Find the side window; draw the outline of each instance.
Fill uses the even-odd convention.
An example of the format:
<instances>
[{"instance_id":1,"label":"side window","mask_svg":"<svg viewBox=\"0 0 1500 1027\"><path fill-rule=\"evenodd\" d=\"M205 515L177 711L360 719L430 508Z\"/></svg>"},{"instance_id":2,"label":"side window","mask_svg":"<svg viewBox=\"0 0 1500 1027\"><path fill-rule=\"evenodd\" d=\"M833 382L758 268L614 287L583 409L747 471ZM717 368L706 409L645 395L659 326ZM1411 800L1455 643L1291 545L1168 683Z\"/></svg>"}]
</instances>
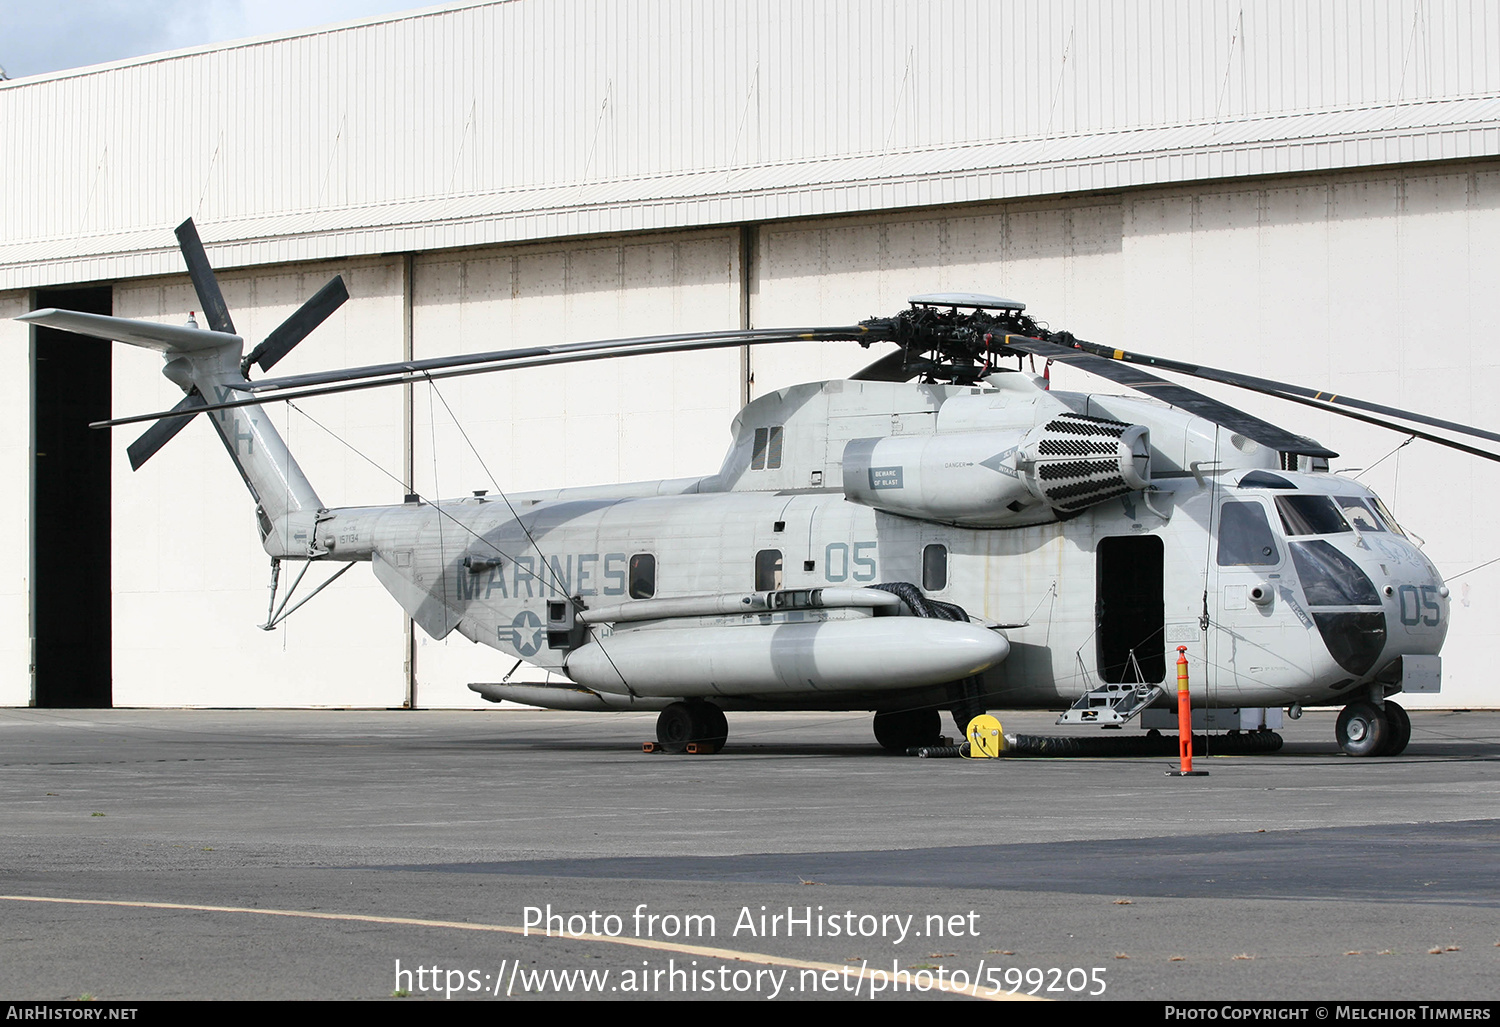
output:
<instances>
[{"instance_id":1,"label":"side window","mask_svg":"<svg viewBox=\"0 0 1500 1027\"><path fill-rule=\"evenodd\" d=\"M760 427L755 430L752 454L751 469L755 470L780 468L782 461L783 439L783 426Z\"/></svg>"},{"instance_id":2,"label":"side window","mask_svg":"<svg viewBox=\"0 0 1500 1027\"><path fill-rule=\"evenodd\" d=\"M922 563L922 586L925 591L932 592L943 590L947 585L947 561L948 553L945 545L931 544L924 547Z\"/></svg>"},{"instance_id":3,"label":"side window","mask_svg":"<svg viewBox=\"0 0 1500 1027\"><path fill-rule=\"evenodd\" d=\"M782 463L783 435L783 426L774 426L769 429L766 464L768 469L775 469L780 467Z\"/></svg>"},{"instance_id":4,"label":"side window","mask_svg":"<svg viewBox=\"0 0 1500 1027\"><path fill-rule=\"evenodd\" d=\"M629 596L634 599L647 599L654 597L655 587L656 563L654 555L649 554L636 554L631 557L629 563Z\"/></svg>"},{"instance_id":5,"label":"side window","mask_svg":"<svg viewBox=\"0 0 1500 1027\"><path fill-rule=\"evenodd\" d=\"M1221 566L1274 566L1280 559L1272 532L1263 507L1253 502L1231 501L1223 504L1220 513L1217 563Z\"/></svg>"},{"instance_id":6,"label":"side window","mask_svg":"<svg viewBox=\"0 0 1500 1027\"><path fill-rule=\"evenodd\" d=\"M755 559L755 591L770 591L782 588L783 576L783 556L781 551L772 549L757 552Z\"/></svg>"},{"instance_id":7,"label":"side window","mask_svg":"<svg viewBox=\"0 0 1500 1027\"><path fill-rule=\"evenodd\" d=\"M1392 532L1403 537L1407 537L1405 532L1391 514L1381 499L1377 496L1372 495L1371 499L1379 516Z\"/></svg>"}]
</instances>

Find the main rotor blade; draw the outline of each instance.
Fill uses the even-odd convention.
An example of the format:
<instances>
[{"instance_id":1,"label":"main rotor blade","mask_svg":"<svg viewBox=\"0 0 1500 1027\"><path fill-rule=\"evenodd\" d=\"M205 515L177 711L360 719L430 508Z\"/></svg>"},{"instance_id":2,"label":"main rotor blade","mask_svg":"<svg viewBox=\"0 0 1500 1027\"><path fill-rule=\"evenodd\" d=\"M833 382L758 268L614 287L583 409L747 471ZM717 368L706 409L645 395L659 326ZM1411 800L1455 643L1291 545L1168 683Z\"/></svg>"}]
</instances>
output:
<instances>
[{"instance_id":1,"label":"main rotor blade","mask_svg":"<svg viewBox=\"0 0 1500 1027\"><path fill-rule=\"evenodd\" d=\"M230 334L237 334L207 255L193 221L190 217L174 230L192 282L211 330Z\"/></svg>"},{"instance_id":2,"label":"main rotor blade","mask_svg":"<svg viewBox=\"0 0 1500 1027\"><path fill-rule=\"evenodd\" d=\"M397 374L379 379L366 378L301 389L283 387L274 391L258 393L250 398L209 404L198 409L201 413L396 385L409 384L510 370L632 356L694 351L748 345L800 342L810 338L806 330L791 334L770 334L770 330L760 330L761 334L747 338L751 333L728 335L704 333L708 338L692 337L676 339L669 337L650 337L646 340L603 340L599 343L566 344L572 346L614 344L616 349L568 350L566 346L500 351L505 354L525 354L524 358L476 366L464 366ZM173 411L162 411L90 423L91 428L104 428L146 421L173 415ZM296 380L289 378L265 380L257 385ZM812 330L850 332L851 328ZM406 365L384 365L399 369Z\"/></svg>"},{"instance_id":3,"label":"main rotor blade","mask_svg":"<svg viewBox=\"0 0 1500 1027\"><path fill-rule=\"evenodd\" d=\"M1449 448L1494 461L1500 462L1500 454L1493 453L1456 441L1349 409L1338 407L1312 398L1266 390L1264 394L1280 399L1303 405L1418 438Z\"/></svg>"},{"instance_id":4,"label":"main rotor blade","mask_svg":"<svg viewBox=\"0 0 1500 1027\"><path fill-rule=\"evenodd\" d=\"M1330 408L1345 406L1500 443L1500 434L1475 427L1347 396L1205 366L1121 350L1112 350L1100 345L1077 340L1077 344L1081 349L1108 359L1152 366L1286 399L1299 397L1314 401L1323 408L1337 414L1349 416L1346 411ZM1386 422L1371 421L1380 425ZM1399 426L1390 426L1400 431Z\"/></svg>"},{"instance_id":5,"label":"main rotor blade","mask_svg":"<svg viewBox=\"0 0 1500 1027\"><path fill-rule=\"evenodd\" d=\"M272 332L243 359L242 368L247 370L250 364L255 363L266 373L312 331L348 300L349 294L341 276L336 276L316 293Z\"/></svg>"},{"instance_id":6,"label":"main rotor blade","mask_svg":"<svg viewBox=\"0 0 1500 1027\"><path fill-rule=\"evenodd\" d=\"M177 404L169 414L157 422L126 448L132 470L139 470L142 465L187 425L207 403L197 388L193 387L191 391Z\"/></svg>"},{"instance_id":7,"label":"main rotor blade","mask_svg":"<svg viewBox=\"0 0 1500 1027\"><path fill-rule=\"evenodd\" d=\"M1231 406L1128 365L1093 353L1025 336L1005 335L1000 339L1005 347L1068 364L1139 391L1204 418L1279 452L1334 458L1338 454L1305 437L1295 434Z\"/></svg>"},{"instance_id":8,"label":"main rotor blade","mask_svg":"<svg viewBox=\"0 0 1500 1027\"><path fill-rule=\"evenodd\" d=\"M801 341L868 340L872 333L861 325L830 328L759 329L674 334L599 340L512 349L364 366L333 371L259 380L247 388L253 392L300 388L482 364L491 365L551 356L563 357L573 353L622 350L618 355L629 355L631 347L661 343L702 343L698 345L675 346L668 352L675 352L768 342ZM502 370L492 366L486 370Z\"/></svg>"}]
</instances>

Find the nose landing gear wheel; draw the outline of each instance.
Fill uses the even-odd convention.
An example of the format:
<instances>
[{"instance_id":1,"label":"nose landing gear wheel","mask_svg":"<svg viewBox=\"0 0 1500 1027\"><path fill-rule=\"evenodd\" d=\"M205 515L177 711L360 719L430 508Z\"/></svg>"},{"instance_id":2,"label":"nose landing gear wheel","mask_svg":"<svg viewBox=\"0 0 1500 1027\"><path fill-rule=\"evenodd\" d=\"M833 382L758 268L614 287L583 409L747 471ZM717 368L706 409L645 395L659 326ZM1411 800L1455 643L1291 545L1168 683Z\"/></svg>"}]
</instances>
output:
<instances>
[{"instance_id":1,"label":"nose landing gear wheel","mask_svg":"<svg viewBox=\"0 0 1500 1027\"><path fill-rule=\"evenodd\" d=\"M668 753L684 753L689 743L697 743L701 752L718 753L725 743L728 731L727 718L717 707L705 702L676 702L665 708L658 717L657 740Z\"/></svg>"},{"instance_id":2,"label":"nose landing gear wheel","mask_svg":"<svg viewBox=\"0 0 1500 1027\"><path fill-rule=\"evenodd\" d=\"M1336 725L1336 736L1340 746L1347 755L1359 757L1381 755L1393 733L1392 726L1383 712L1369 701L1357 701L1346 706L1339 716Z\"/></svg>"},{"instance_id":3,"label":"nose landing gear wheel","mask_svg":"<svg viewBox=\"0 0 1500 1027\"><path fill-rule=\"evenodd\" d=\"M1412 729L1410 717L1401 705L1387 699L1384 704L1384 710L1390 733L1385 746L1379 755L1386 756L1395 756L1402 753L1410 741Z\"/></svg>"}]
</instances>

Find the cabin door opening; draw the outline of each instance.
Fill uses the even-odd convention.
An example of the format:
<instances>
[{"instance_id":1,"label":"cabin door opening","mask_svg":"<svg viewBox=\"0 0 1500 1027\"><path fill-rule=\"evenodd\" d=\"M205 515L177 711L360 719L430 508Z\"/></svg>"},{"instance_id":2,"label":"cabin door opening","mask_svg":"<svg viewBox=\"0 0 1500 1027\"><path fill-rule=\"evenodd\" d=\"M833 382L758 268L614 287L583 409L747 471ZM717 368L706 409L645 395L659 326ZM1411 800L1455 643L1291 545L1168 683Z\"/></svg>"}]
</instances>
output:
<instances>
[{"instance_id":1,"label":"cabin door opening","mask_svg":"<svg viewBox=\"0 0 1500 1027\"><path fill-rule=\"evenodd\" d=\"M112 343L43 327L33 327L31 354L32 443L31 447L30 570L32 667L32 700L34 706L61 708L109 708L112 704L112 551L111 432L89 429L88 424L111 416ZM35 308L53 307L106 315L112 314L112 289L106 287L38 291Z\"/></svg>"},{"instance_id":2,"label":"cabin door opening","mask_svg":"<svg viewBox=\"0 0 1500 1027\"><path fill-rule=\"evenodd\" d=\"M1096 633L1098 670L1104 683L1161 683L1165 677L1163 544L1159 537L1148 535L1113 537L1100 540L1097 549Z\"/></svg>"}]
</instances>

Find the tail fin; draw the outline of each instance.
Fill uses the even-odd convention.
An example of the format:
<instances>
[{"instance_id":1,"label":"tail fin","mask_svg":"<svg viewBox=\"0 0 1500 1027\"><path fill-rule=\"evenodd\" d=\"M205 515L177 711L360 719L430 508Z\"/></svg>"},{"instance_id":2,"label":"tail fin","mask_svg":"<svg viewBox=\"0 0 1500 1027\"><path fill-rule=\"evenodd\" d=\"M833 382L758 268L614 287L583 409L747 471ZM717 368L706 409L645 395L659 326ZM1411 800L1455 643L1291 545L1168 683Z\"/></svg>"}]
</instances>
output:
<instances>
[{"instance_id":1,"label":"tail fin","mask_svg":"<svg viewBox=\"0 0 1500 1027\"><path fill-rule=\"evenodd\" d=\"M167 359L162 373L185 391L184 400L127 448L133 469L138 468L171 439L209 402L225 402L242 394L252 362L269 369L349 298L341 277L335 277L246 356L242 337L238 335L195 225L190 218L177 227L176 234L193 286L211 328L169 325L53 309L31 312L19 320L154 349ZM288 514L309 513L313 522L323 506L261 406L212 411L211 419L256 502L263 541L274 555L295 555L292 541L298 530L289 525ZM299 528L303 537L312 538L304 522ZM268 538L275 529L280 542ZM311 553L311 543L300 548Z\"/></svg>"},{"instance_id":2,"label":"tail fin","mask_svg":"<svg viewBox=\"0 0 1500 1027\"><path fill-rule=\"evenodd\" d=\"M240 371L244 340L230 333L46 308L20 316L19 320L81 334L118 341L157 350L167 359L162 373L185 390L186 398L178 405L181 415L161 420L133 446L145 449L139 461L133 452L132 463L136 466L179 431L205 401L221 402L243 396L248 381ZM321 509L321 502L264 410L259 405L212 412L209 416L257 503L263 538L287 514Z\"/></svg>"}]
</instances>

